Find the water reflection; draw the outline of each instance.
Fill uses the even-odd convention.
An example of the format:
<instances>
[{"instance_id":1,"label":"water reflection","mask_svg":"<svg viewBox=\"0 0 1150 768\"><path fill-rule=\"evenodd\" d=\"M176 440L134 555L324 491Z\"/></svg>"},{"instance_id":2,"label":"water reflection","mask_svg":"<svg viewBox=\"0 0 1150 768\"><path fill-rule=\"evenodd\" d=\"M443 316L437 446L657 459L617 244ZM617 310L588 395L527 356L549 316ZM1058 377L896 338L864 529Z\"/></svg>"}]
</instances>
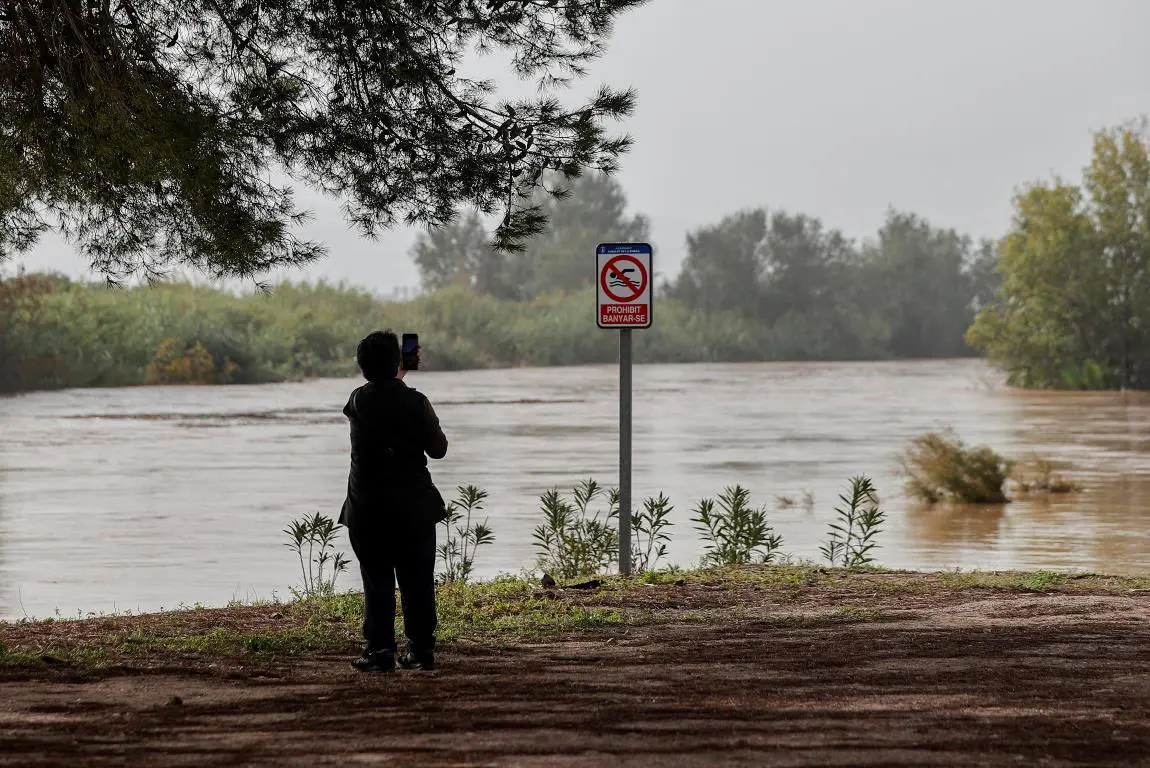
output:
<instances>
[{"instance_id":1,"label":"water reflection","mask_svg":"<svg viewBox=\"0 0 1150 768\"><path fill-rule=\"evenodd\" d=\"M943 551L955 546L989 546L999 537L1006 515L1006 505L989 505L931 504L916 503L907 505L906 514L908 537L925 548Z\"/></svg>"},{"instance_id":2,"label":"water reflection","mask_svg":"<svg viewBox=\"0 0 1150 768\"><path fill-rule=\"evenodd\" d=\"M1071 567L1114 572L1150 572L1150 536L1145 535L1150 488L1150 396L1137 394L1023 393L1007 390L978 360L904 363L638 366L635 372L635 495L666 493L675 505L671 561L691 565L703 551L689 518L696 501L737 483L750 489L793 555L816 559L839 495L855 473L872 476L891 515L877 555L885 566L914 568L1006 568ZM355 381L328 381L249 387L185 387L68 391L0 399L0 613L17 614L16 589L31 614L164 606L286 592L298 568L280 545L280 531L293 516L336 511L346 482L347 427L340 411ZM477 566L482 578L532 564L538 494L551 487L567 488L588 475L610 484L616 471L616 370L611 366L421 374L417 386L433 398L451 441L451 454L435 471L444 489L473 482L488 489L496 541ZM908 506L894 471L896 455L914 435L951 426L965 439L1019 456L1034 452L1070 464L1084 492L1068 497L1020 499L1002 508ZM776 496L799 498L812 491L816 508L777 507Z\"/></svg>"}]
</instances>

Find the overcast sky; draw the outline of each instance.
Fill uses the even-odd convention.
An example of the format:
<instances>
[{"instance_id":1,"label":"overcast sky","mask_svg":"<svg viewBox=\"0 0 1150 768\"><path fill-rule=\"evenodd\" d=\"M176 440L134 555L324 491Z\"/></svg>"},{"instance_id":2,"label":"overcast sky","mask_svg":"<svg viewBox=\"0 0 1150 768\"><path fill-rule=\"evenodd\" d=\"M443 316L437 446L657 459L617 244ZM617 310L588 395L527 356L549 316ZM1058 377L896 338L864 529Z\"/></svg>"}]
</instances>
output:
<instances>
[{"instance_id":1,"label":"overcast sky","mask_svg":"<svg viewBox=\"0 0 1150 768\"><path fill-rule=\"evenodd\" d=\"M1011 195L1021 183L1058 174L1077 181L1090 153L1090 132L1150 112L1150 0L654 0L621 20L608 51L592 70L589 87L602 82L639 89L639 108L624 127L637 140L619 175L635 210L650 215L659 269L672 274L683 254L685 232L741 208L760 205L816 215L856 239L873 234L890 206L921 212L936 223L980 236L998 236L1009 223ZM328 258L293 276L347 281L384 293L419 282L408 253L414 234L402 229L370 243L345 228L337 205L300 190L299 200L316 214L304 235L328 244ZM79 277L86 266L68 246L51 237L23 262L31 269L54 268Z\"/></svg>"}]
</instances>

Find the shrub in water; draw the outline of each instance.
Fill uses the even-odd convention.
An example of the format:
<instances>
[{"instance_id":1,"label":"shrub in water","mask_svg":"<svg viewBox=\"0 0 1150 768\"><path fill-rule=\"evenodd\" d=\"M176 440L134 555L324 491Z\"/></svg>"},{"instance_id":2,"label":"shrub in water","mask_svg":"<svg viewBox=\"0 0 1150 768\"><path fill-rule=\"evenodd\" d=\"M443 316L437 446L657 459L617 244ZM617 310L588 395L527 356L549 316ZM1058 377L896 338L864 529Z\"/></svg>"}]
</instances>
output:
<instances>
[{"instance_id":1,"label":"shrub in water","mask_svg":"<svg viewBox=\"0 0 1150 768\"><path fill-rule=\"evenodd\" d=\"M574 487L571 501L554 489L543 494L539 499L544 522L536 527L533 536L538 555L537 566L557 579L568 579L607 572L616 561L618 553L618 534L616 525L618 514L618 489L606 491L593 479L589 479ZM591 503L604 497L608 506L591 511Z\"/></svg>"},{"instance_id":2,"label":"shrub in water","mask_svg":"<svg viewBox=\"0 0 1150 768\"><path fill-rule=\"evenodd\" d=\"M1015 467L1011 477L1019 491L1023 493L1041 493L1058 494L1073 493L1081 490L1081 486L1058 472L1050 460L1034 455L1030 460Z\"/></svg>"},{"instance_id":3,"label":"shrub in water","mask_svg":"<svg viewBox=\"0 0 1150 768\"><path fill-rule=\"evenodd\" d=\"M849 496L840 495L841 506L834 509L838 520L831 524L828 543L819 549L830 564L848 568L862 567L873 563L871 552L876 546L875 539L885 519L885 512L881 509L874 485L869 478L859 476L852 479Z\"/></svg>"},{"instance_id":4,"label":"shrub in water","mask_svg":"<svg viewBox=\"0 0 1150 768\"><path fill-rule=\"evenodd\" d=\"M1003 503L1008 501L1004 489L1012 467L1011 462L986 446L968 447L953 434L932 432L914 439L901 458L900 463L903 474L907 477L906 491L912 497L928 503L947 501L974 503Z\"/></svg>"},{"instance_id":5,"label":"shrub in water","mask_svg":"<svg viewBox=\"0 0 1150 768\"><path fill-rule=\"evenodd\" d=\"M447 516L443 522L446 531L444 543L438 546L439 558L444 567L439 580L443 583L467 582L473 570L475 555L478 547L494 542L494 535L485 516L483 522L473 522L473 516L482 511L488 492L470 485L457 487L457 497L447 505Z\"/></svg>"},{"instance_id":6,"label":"shrub in water","mask_svg":"<svg viewBox=\"0 0 1150 768\"><path fill-rule=\"evenodd\" d=\"M736 565L754 562L765 563L772 562L782 542L782 537L774 533L772 528L767 524L765 509L750 507L750 491L738 485L726 488L717 499L702 499L695 508L693 520L705 539L705 555L703 561L705 565Z\"/></svg>"}]
</instances>

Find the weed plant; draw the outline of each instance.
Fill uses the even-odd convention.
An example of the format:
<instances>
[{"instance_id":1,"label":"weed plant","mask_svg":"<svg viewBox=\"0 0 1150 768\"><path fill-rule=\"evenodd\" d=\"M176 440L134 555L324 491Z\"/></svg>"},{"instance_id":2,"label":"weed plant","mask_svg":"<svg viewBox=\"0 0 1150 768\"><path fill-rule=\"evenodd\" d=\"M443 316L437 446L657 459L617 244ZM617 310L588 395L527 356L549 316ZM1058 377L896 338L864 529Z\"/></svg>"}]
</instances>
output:
<instances>
[{"instance_id":1,"label":"weed plant","mask_svg":"<svg viewBox=\"0 0 1150 768\"><path fill-rule=\"evenodd\" d=\"M657 562L666 555L670 535L668 529L672 524L669 518L675 508L661 491L657 497L649 497L644 500L640 508L632 513L632 565L634 573L642 574L655 569Z\"/></svg>"},{"instance_id":2,"label":"weed plant","mask_svg":"<svg viewBox=\"0 0 1150 768\"><path fill-rule=\"evenodd\" d=\"M297 553L301 569L302 583L300 589L292 588L292 592L296 599L303 599L334 594L336 580L347 568L349 562L343 553L335 550L334 540L343 526L317 512L313 517L293 520L284 531L290 540L284 545Z\"/></svg>"},{"instance_id":3,"label":"weed plant","mask_svg":"<svg viewBox=\"0 0 1150 768\"><path fill-rule=\"evenodd\" d=\"M754 562L769 563L773 561L782 543L782 537L774 532L767 522L765 509L752 507L750 503L750 492L741 485L726 488L716 499L707 498L700 501L694 510L693 522L704 538L705 554L703 560L704 565L736 565Z\"/></svg>"},{"instance_id":4,"label":"weed plant","mask_svg":"<svg viewBox=\"0 0 1150 768\"><path fill-rule=\"evenodd\" d=\"M881 509L875 488L871 480L863 476L852 478L849 495L840 495L841 505L835 509L836 519L830 526L828 542L819 550L830 565L848 568L857 568L872 565L874 561L871 551L877 546L876 539L885 520L885 512Z\"/></svg>"},{"instance_id":5,"label":"weed plant","mask_svg":"<svg viewBox=\"0 0 1150 768\"><path fill-rule=\"evenodd\" d=\"M494 534L485 515L482 523L474 519L483 511L488 492L473 485L457 487L457 497L447 504L447 516L442 523L444 527L444 541L438 548L439 559L443 567L440 576L440 583L468 582L474 569L474 561L478 547L494 543Z\"/></svg>"},{"instance_id":6,"label":"weed plant","mask_svg":"<svg viewBox=\"0 0 1150 768\"><path fill-rule=\"evenodd\" d=\"M606 490L592 478L581 482L573 489L570 500L554 488L540 496L540 511L545 521L535 528L533 535L537 552L537 566L556 579L564 580L609 572L617 560L619 546L617 529L618 511L618 489ZM593 503L604 501L606 505L592 508Z\"/></svg>"}]
</instances>

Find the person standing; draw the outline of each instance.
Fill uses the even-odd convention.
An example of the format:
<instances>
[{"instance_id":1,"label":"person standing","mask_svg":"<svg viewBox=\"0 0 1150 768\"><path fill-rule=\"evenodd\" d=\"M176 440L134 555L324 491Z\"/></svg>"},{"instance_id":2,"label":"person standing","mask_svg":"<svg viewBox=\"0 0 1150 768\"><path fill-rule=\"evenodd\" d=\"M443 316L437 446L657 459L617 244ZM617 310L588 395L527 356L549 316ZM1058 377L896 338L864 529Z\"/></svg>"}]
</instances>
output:
<instances>
[{"instance_id":1,"label":"person standing","mask_svg":"<svg viewBox=\"0 0 1150 768\"><path fill-rule=\"evenodd\" d=\"M364 672L392 672L397 664L408 669L434 670L435 631L437 624L435 597L435 526L446 517L445 503L430 475L427 458L443 459L449 445L429 399L405 383L399 340L391 330L371 333L357 346L356 361L367 382L353 391L342 411L350 421L351 461L347 492L339 522L347 526L353 551L359 561L364 591L364 652L351 665ZM397 582L401 594L407 650L398 660L394 624L396 610L395 589Z\"/></svg>"}]
</instances>

